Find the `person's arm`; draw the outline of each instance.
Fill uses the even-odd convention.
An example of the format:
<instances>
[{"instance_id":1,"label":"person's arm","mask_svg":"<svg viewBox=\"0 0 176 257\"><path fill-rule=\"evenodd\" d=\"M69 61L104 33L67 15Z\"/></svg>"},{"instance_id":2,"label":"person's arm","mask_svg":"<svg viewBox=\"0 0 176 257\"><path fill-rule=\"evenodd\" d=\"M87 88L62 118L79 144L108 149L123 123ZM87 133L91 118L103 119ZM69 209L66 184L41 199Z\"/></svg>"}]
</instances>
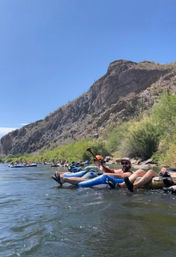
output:
<instances>
[{"instance_id":1,"label":"person's arm","mask_svg":"<svg viewBox=\"0 0 176 257\"><path fill-rule=\"evenodd\" d=\"M127 172L123 173L119 174L121 173L117 174L119 173L105 173L105 175L111 176L117 178L122 178L123 180L123 178L131 176L133 174L130 172Z\"/></svg>"},{"instance_id":2,"label":"person's arm","mask_svg":"<svg viewBox=\"0 0 176 257\"><path fill-rule=\"evenodd\" d=\"M114 170L107 167L102 164L101 163L100 168L103 173L115 173L115 171Z\"/></svg>"},{"instance_id":3,"label":"person's arm","mask_svg":"<svg viewBox=\"0 0 176 257\"><path fill-rule=\"evenodd\" d=\"M132 172L124 172L120 174L114 174L118 176L118 178L123 178L128 177L132 175Z\"/></svg>"}]
</instances>

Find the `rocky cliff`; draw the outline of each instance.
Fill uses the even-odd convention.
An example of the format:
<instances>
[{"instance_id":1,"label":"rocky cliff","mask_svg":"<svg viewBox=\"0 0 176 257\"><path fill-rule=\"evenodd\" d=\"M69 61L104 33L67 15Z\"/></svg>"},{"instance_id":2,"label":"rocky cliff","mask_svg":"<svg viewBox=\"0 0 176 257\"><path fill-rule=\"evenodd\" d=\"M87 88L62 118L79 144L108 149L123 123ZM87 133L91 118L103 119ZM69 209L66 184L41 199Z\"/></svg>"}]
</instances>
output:
<instances>
[{"instance_id":1,"label":"rocky cliff","mask_svg":"<svg viewBox=\"0 0 176 257\"><path fill-rule=\"evenodd\" d=\"M123 60L119 60L111 63L108 68L107 73L93 84L90 88L89 91L70 103L61 107L57 110L42 120L36 122L23 127L23 128L16 130L1 138L0 143L0 153L5 154L30 153L35 152L43 147L46 147L50 145L58 145L67 143L73 139L78 139L93 136L98 136L99 132L108 124L112 122L120 122L134 116L140 111L151 107L153 104L157 96L164 90L176 91L176 65L163 65L152 62L146 62L137 63Z\"/></svg>"}]
</instances>

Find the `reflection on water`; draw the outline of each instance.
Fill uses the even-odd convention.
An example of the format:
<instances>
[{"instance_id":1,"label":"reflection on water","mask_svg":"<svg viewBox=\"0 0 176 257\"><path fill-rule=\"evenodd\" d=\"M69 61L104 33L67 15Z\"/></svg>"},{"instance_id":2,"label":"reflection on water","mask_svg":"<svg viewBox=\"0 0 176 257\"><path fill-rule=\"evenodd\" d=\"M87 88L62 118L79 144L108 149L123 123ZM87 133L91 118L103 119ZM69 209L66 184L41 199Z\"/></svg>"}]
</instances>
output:
<instances>
[{"instance_id":1,"label":"reflection on water","mask_svg":"<svg viewBox=\"0 0 176 257\"><path fill-rule=\"evenodd\" d=\"M54 171L43 166L35 168L15 169L8 168L7 165L0 165L0 256L5 257L27 256L40 257L62 257L66 256L77 257L86 257L90 256L99 257L130 257L175 257L176 246L175 245L176 237L175 233L176 225L176 200L174 195L166 194L158 190L149 191L145 190L140 190L136 193L132 194L125 190L120 191L104 189L77 189L68 187L60 188L49 178Z\"/></svg>"}]
</instances>

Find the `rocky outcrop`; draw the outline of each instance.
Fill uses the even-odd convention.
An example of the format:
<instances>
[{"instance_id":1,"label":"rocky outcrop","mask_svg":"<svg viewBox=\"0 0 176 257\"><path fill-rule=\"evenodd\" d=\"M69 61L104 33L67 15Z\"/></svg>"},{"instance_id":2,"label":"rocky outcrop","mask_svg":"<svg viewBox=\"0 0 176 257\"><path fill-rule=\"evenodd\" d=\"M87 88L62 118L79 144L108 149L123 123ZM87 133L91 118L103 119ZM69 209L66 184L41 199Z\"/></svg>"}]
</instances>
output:
<instances>
[{"instance_id":1,"label":"rocky outcrop","mask_svg":"<svg viewBox=\"0 0 176 257\"><path fill-rule=\"evenodd\" d=\"M152 106L157 95L164 89L170 90L175 92L176 88L176 69L174 65L162 65L151 62L145 62L137 63L123 60L119 60L111 63L108 68L107 73L93 84L90 88L88 92L82 95L77 99L61 107L57 110L43 119L23 127L23 128L16 130L1 138L0 143L0 153L5 154L30 153L35 152L43 147L53 147L58 145L65 144L74 139L78 139L93 136L97 137L100 131L108 124L112 122L120 122L134 116L140 111L148 108Z\"/></svg>"}]
</instances>

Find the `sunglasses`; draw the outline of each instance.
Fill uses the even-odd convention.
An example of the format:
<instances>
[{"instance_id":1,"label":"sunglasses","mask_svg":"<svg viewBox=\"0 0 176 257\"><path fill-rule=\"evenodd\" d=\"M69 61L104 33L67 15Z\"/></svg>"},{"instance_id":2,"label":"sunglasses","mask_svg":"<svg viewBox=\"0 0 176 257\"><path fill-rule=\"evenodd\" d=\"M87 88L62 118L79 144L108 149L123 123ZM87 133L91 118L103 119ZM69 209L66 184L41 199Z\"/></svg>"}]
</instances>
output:
<instances>
[{"instance_id":1,"label":"sunglasses","mask_svg":"<svg viewBox=\"0 0 176 257\"><path fill-rule=\"evenodd\" d=\"M130 163L128 162L121 162L122 165L128 165Z\"/></svg>"}]
</instances>

